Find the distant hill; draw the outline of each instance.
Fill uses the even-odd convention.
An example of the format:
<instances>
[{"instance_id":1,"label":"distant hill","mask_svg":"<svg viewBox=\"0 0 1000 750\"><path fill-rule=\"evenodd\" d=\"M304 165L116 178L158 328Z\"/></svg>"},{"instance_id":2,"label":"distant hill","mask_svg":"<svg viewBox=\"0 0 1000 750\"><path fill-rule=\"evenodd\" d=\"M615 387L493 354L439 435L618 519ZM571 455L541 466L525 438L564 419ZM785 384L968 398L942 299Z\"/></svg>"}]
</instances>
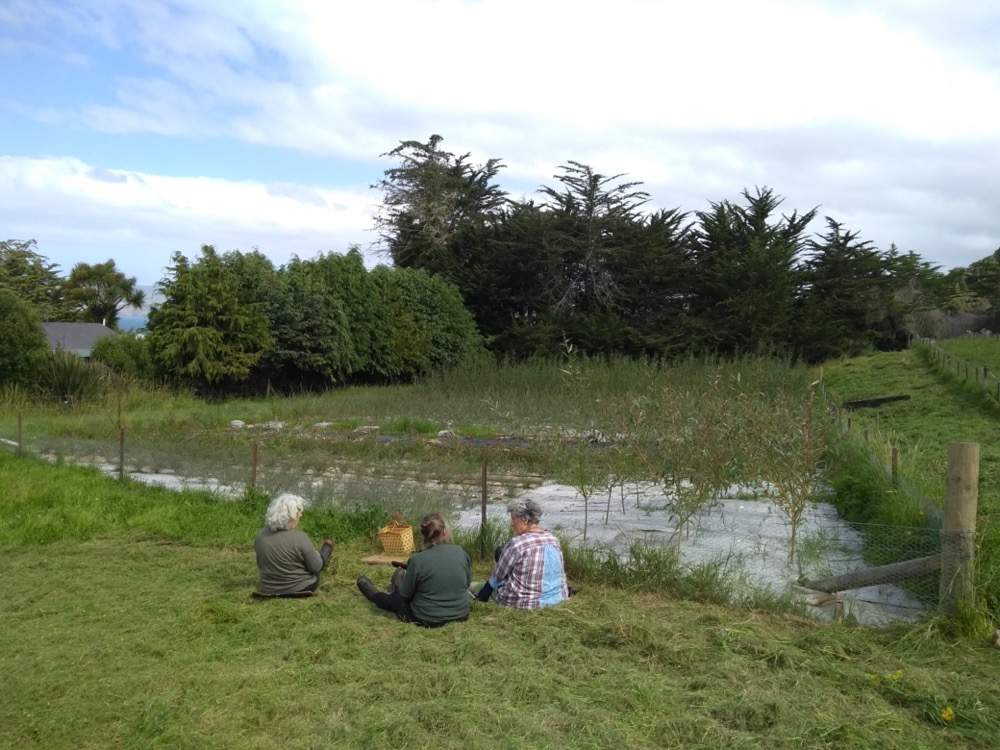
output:
<instances>
[{"instance_id":1,"label":"distant hill","mask_svg":"<svg viewBox=\"0 0 1000 750\"><path fill-rule=\"evenodd\" d=\"M124 332L129 332L145 328L147 322L147 318L144 314L143 316L123 316L118 319L118 329Z\"/></svg>"},{"instance_id":2,"label":"distant hill","mask_svg":"<svg viewBox=\"0 0 1000 750\"><path fill-rule=\"evenodd\" d=\"M122 312L131 316L141 316L145 317L148 313L151 305L163 302L165 298L162 294L155 293L155 285L137 285L138 289L145 293L146 301L142 309L138 311L129 310Z\"/></svg>"}]
</instances>

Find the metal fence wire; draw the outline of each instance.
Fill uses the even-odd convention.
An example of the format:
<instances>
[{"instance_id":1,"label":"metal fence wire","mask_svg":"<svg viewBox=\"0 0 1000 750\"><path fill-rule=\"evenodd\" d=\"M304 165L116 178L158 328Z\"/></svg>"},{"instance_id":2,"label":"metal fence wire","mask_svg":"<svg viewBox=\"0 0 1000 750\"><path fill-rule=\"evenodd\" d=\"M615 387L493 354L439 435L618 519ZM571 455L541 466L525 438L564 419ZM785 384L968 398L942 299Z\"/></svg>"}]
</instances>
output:
<instances>
[{"instance_id":1,"label":"metal fence wire","mask_svg":"<svg viewBox=\"0 0 1000 750\"><path fill-rule=\"evenodd\" d=\"M922 338L917 340L920 344L929 350L937 363L943 368L965 382L974 382L979 385L996 400L1000 402L1000 378L990 370L988 366L969 362L949 353L938 347L933 339ZM996 338L992 333L991 337Z\"/></svg>"},{"instance_id":2,"label":"metal fence wire","mask_svg":"<svg viewBox=\"0 0 1000 750\"><path fill-rule=\"evenodd\" d=\"M897 485L928 511L926 527L906 527L846 522L831 505L819 502L809 507L797 527L794 550L790 542L791 523L754 487L736 487L679 529L669 499L653 485L634 483L611 488L585 500L574 488L530 478L491 477L485 487L479 475L443 477L408 468L404 461L387 472L362 459L349 463L333 461L318 441L315 455L275 435L259 440L243 435L205 440L196 436L179 436L176 441L145 440L140 436L113 434L100 438L47 437L30 440L28 450L51 460L96 465L112 477L123 473L138 480L179 489L206 489L224 498L240 497L251 484L269 493L292 492L315 504L377 504L412 518L432 510L451 510L459 527L479 528L483 495L488 497L490 518L506 526L506 501L517 494L537 498L544 511L543 523L571 544L585 544L623 555L632 544L668 545L677 549L683 570L694 571L705 565L720 566L748 592L766 590L780 596L790 592L818 612L855 618L867 625L912 618L937 606L940 583L941 524L936 506L896 476ZM359 434L356 439L374 441L373 435ZM7 447L17 444L7 437Z\"/></svg>"}]
</instances>

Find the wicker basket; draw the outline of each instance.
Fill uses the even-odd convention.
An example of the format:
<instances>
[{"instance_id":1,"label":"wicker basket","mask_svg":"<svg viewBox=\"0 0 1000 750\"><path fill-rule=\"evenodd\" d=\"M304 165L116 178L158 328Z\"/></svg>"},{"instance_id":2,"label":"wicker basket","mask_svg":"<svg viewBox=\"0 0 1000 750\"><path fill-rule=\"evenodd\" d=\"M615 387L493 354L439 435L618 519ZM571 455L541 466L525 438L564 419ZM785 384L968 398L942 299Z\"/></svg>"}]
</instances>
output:
<instances>
[{"instance_id":1,"label":"wicker basket","mask_svg":"<svg viewBox=\"0 0 1000 750\"><path fill-rule=\"evenodd\" d=\"M408 554L414 550L415 546L412 528L401 515L395 515L386 526L379 529L378 534L382 548L387 554L398 555Z\"/></svg>"}]
</instances>

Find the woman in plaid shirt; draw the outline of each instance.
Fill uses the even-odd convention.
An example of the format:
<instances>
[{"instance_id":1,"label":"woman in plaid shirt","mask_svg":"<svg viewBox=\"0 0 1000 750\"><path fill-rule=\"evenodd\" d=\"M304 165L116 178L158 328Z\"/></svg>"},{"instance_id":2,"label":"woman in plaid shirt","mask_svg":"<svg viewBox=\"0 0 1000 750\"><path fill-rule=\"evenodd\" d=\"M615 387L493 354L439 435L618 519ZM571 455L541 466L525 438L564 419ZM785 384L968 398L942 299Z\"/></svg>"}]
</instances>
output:
<instances>
[{"instance_id":1,"label":"woman in plaid shirt","mask_svg":"<svg viewBox=\"0 0 1000 750\"><path fill-rule=\"evenodd\" d=\"M560 603L570 595L565 574L563 555L559 541L552 533L539 527L542 510L538 503L529 499L515 499L507 505L515 535L506 545L497 551L497 564L489 580L482 588L477 596L480 601L487 601L495 591L497 604L524 609L535 609Z\"/></svg>"}]
</instances>

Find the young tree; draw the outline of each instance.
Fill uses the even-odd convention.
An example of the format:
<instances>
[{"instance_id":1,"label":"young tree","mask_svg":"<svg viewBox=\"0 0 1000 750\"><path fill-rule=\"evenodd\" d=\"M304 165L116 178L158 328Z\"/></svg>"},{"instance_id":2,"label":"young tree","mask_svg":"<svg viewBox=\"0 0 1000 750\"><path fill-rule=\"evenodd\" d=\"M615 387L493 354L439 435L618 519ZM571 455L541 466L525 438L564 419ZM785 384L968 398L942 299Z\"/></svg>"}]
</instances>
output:
<instances>
[{"instance_id":1,"label":"young tree","mask_svg":"<svg viewBox=\"0 0 1000 750\"><path fill-rule=\"evenodd\" d=\"M13 384L25 387L33 385L38 379L44 365L48 351L48 344L40 323L38 314L34 308L11 290L0 288L0 384Z\"/></svg>"},{"instance_id":2,"label":"young tree","mask_svg":"<svg viewBox=\"0 0 1000 750\"><path fill-rule=\"evenodd\" d=\"M174 253L169 273L159 284L166 299L150 311L148 324L150 349L159 371L168 377L199 387L216 395L224 393L235 384L245 381L271 344L268 321L260 303L242 300L239 293L239 277L223 262L211 245L202 246L200 258L192 265L181 253Z\"/></svg>"},{"instance_id":3,"label":"young tree","mask_svg":"<svg viewBox=\"0 0 1000 750\"><path fill-rule=\"evenodd\" d=\"M79 263L74 266L69 276L63 283L64 297L84 322L101 323L116 330L120 312L126 308L141 309L145 302L145 293L137 287L136 277L127 277L117 268L114 260L109 259L105 262L96 264Z\"/></svg>"},{"instance_id":4,"label":"young tree","mask_svg":"<svg viewBox=\"0 0 1000 750\"><path fill-rule=\"evenodd\" d=\"M58 265L49 262L47 258L35 252L36 241L32 239L26 241L12 239L0 242L0 288L9 289L34 308L43 321L71 321L73 317L62 297L62 280L57 273Z\"/></svg>"},{"instance_id":5,"label":"young tree","mask_svg":"<svg viewBox=\"0 0 1000 750\"><path fill-rule=\"evenodd\" d=\"M715 509L721 502L721 495L737 480L739 469L734 460L738 453L733 446L740 433L739 411L736 407L737 389L732 389L721 371L710 374L703 389L691 390L668 383L658 384L650 381L644 393L613 407L620 429L650 478L666 497L670 515L675 523L674 542L679 553L696 517Z\"/></svg>"},{"instance_id":6,"label":"young tree","mask_svg":"<svg viewBox=\"0 0 1000 750\"><path fill-rule=\"evenodd\" d=\"M767 403L760 400L744 402L750 407L751 432L758 445L755 455L755 469L762 483L763 493L786 519L789 525L788 561L791 565L796 558L800 530L807 510L815 505L822 483L819 470L834 435L835 423L821 412L816 402L815 392L811 386L807 393L778 393Z\"/></svg>"}]
</instances>

